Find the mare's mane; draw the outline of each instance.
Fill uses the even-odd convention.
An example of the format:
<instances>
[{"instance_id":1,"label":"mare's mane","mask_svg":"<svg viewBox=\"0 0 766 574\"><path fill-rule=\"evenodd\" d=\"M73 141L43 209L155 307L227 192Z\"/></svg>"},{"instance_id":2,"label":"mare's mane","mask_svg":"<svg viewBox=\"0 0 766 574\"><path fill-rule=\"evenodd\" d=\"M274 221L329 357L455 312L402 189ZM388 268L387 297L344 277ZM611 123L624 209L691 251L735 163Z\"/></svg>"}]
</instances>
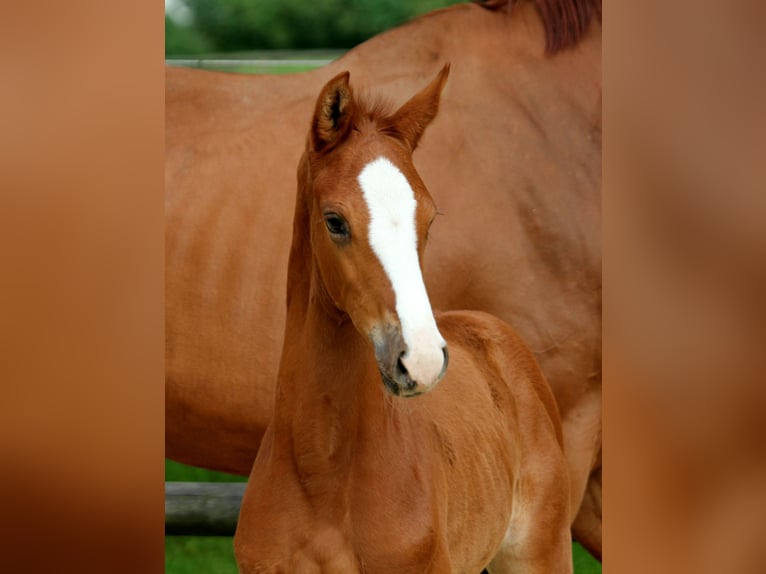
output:
<instances>
[{"instance_id":1,"label":"mare's mane","mask_svg":"<svg viewBox=\"0 0 766 574\"><path fill-rule=\"evenodd\" d=\"M602 0L531 0L536 6L544 24L546 36L546 50L549 54L553 54L561 50L575 46L586 33L594 17L598 17L600 22L602 15ZM472 0L480 5L491 10L506 10L510 15L513 7L519 0Z\"/></svg>"}]
</instances>

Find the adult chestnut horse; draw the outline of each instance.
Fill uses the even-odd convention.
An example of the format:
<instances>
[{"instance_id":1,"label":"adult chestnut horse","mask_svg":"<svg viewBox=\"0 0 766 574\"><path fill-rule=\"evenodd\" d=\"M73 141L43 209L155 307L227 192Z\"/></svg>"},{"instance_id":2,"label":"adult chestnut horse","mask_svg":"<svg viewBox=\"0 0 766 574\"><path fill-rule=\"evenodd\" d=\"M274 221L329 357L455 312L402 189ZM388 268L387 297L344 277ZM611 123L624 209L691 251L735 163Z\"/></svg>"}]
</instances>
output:
<instances>
[{"instance_id":1,"label":"adult chestnut horse","mask_svg":"<svg viewBox=\"0 0 766 574\"><path fill-rule=\"evenodd\" d=\"M584 502L573 526L574 536L596 555L600 554L601 341L600 156L601 61L600 4L592 0L541 0L507 5L503 2L459 5L434 12L367 41L324 69L289 76L252 76L168 68L166 78L166 454L177 461L248 475L274 406L274 389L285 320L284 296L294 199L294 171L305 136L305 124L321 86L342 70L351 70L358 85L374 85L399 104L445 61L452 62L451 79L442 97L444 112L429 130L428 144L415 154L415 163L439 207L424 265L426 283L435 309L481 309L512 323L532 349L554 391L561 416L573 498Z\"/></svg>"},{"instance_id":2,"label":"adult chestnut horse","mask_svg":"<svg viewBox=\"0 0 766 574\"><path fill-rule=\"evenodd\" d=\"M275 410L250 474L235 537L235 553L241 574L290 572L335 573L480 573L543 572L572 573L569 488L556 401L529 349L506 323L482 312L452 311L433 317L421 270L428 230L437 212L433 201L413 165L412 152L436 114L449 67L445 66L433 82L393 113L354 96L347 71L330 80L319 94L299 172L287 282L287 321L276 389Z\"/></svg>"}]
</instances>

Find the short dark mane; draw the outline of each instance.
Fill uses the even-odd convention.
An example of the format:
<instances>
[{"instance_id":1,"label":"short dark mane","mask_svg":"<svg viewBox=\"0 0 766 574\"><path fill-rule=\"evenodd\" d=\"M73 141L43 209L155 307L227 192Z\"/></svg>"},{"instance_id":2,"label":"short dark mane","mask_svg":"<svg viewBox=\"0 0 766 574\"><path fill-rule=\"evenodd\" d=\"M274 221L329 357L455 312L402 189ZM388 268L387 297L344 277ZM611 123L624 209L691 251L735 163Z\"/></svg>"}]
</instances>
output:
<instances>
[{"instance_id":1,"label":"short dark mane","mask_svg":"<svg viewBox=\"0 0 766 574\"><path fill-rule=\"evenodd\" d=\"M598 17L600 22L602 15L602 0L532 0L536 6L544 24L546 35L546 52L550 54L575 46L586 33L594 17ZM496 10L503 9L510 13L513 7L519 0L472 0L487 9Z\"/></svg>"},{"instance_id":2,"label":"short dark mane","mask_svg":"<svg viewBox=\"0 0 766 574\"><path fill-rule=\"evenodd\" d=\"M355 96L355 108L353 124L358 126L365 122L373 123L378 131L392 135L396 135L395 131L392 127L394 123L393 119L396 109L390 99L383 97L378 94L372 97L363 91Z\"/></svg>"},{"instance_id":3,"label":"short dark mane","mask_svg":"<svg viewBox=\"0 0 766 574\"><path fill-rule=\"evenodd\" d=\"M356 110L357 114L356 119L360 119L365 118L373 120L377 123L382 118L389 118L396 112L393 102L389 99L379 94L375 94L371 96L363 89L355 93Z\"/></svg>"}]
</instances>

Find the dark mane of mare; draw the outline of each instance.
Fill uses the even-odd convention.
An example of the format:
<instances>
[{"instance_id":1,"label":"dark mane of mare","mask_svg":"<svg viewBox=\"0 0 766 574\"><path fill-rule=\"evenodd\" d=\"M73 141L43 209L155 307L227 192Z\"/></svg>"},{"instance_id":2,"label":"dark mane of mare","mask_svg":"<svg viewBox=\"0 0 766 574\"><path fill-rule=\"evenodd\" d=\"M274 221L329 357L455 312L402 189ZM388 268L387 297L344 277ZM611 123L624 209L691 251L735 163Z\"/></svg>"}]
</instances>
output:
<instances>
[{"instance_id":1,"label":"dark mane of mare","mask_svg":"<svg viewBox=\"0 0 766 574\"><path fill-rule=\"evenodd\" d=\"M544 25L546 36L546 50L548 54L554 54L559 51L575 46L587 31L594 16L601 20L602 12L602 0L532 0L539 12ZM477 4L492 10L506 10L509 14L518 0L472 0Z\"/></svg>"}]
</instances>

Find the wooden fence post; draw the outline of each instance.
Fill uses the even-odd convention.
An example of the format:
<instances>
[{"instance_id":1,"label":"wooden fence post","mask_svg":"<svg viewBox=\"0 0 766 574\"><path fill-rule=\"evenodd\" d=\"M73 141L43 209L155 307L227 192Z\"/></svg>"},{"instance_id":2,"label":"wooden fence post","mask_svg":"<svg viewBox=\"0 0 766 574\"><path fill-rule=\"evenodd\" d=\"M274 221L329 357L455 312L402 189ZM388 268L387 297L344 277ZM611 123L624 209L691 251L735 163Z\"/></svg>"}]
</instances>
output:
<instances>
[{"instance_id":1,"label":"wooden fence post","mask_svg":"<svg viewBox=\"0 0 766 574\"><path fill-rule=\"evenodd\" d=\"M235 532L240 506L246 483L165 482L165 535L230 536Z\"/></svg>"}]
</instances>

